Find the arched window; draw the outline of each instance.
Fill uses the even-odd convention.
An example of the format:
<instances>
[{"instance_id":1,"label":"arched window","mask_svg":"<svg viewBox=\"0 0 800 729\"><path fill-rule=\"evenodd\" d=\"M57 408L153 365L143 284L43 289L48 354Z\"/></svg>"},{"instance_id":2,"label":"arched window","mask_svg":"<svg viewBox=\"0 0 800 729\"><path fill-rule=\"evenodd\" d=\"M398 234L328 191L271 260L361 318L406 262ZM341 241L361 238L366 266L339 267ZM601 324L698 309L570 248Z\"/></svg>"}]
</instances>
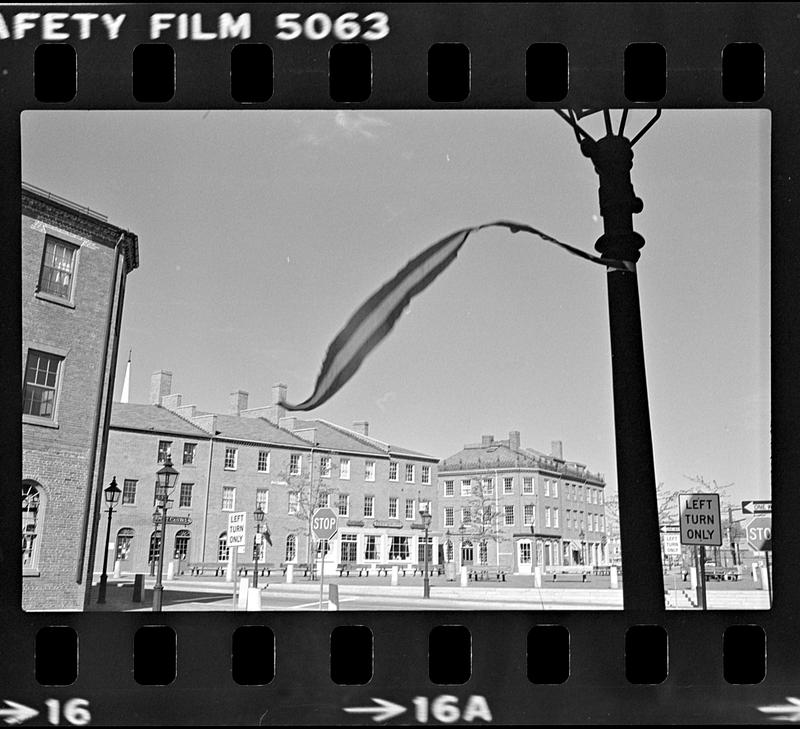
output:
<instances>
[{"instance_id":1,"label":"arched window","mask_svg":"<svg viewBox=\"0 0 800 729\"><path fill-rule=\"evenodd\" d=\"M486 540L481 540L479 547L479 559L481 565L488 565L488 546Z\"/></svg>"},{"instance_id":2,"label":"arched window","mask_svg":"<svg viewBox=\"0 0 800 729\"><path fill-rule=\"evenodd\" d=\"M148 564L154 564L158 561L161 547L161 534L157 531L153 531L150 538L148 557Z\"/></svg>"},{"instance_id":3,"label":"arched window","mask_svg":"<svg viewBox=\"0 0 800 729\"><path fill-rule=\"evenodd\" d=\"M22 482L22 563L23 569L35 569L38 565L42 531L43 493L39 485L34 482Z\"/></svg>"},{"instance_id":4,"label":"arched window","mask_svg":"<svg viewBox=\"0 0 800 729\"><path fill-rule=\"evenodd\" d=\"M474 551L472 542L468 540L462 543L461 552L462 564L467 563L474 563Z\"/></svg>"},{"instance_id":5,"label":"arched window","mask_svg":"<svg viewBox=\"0 0 800 729\"><path fill-rule=\"evenodd\" d=\"M131 547L134 534L134 530L131 528L122 528L117 532L116 545L115 560L127 560L129 557Z\"/></svg>"},{"instance_id":6,"label":"arched window","mask_svg":"<svg viewBox=\"0 0 800 729\"><path fill-rule=\"evenodd\" d=\"M293 562L296 558L296 537L294 534L290 534L286 537L285 556L285 562Z\"/></svg>"},{"instance_id":7,"label":"arched window","mask_svg":"<svg viewBox=\"0 0 800 729\"><path fill-rule=\"evenodd\" d=\"M181 560L186 560L188 556L188 548L191 535L189 530L179 530L176 534L175 539L174 558Z\"/></svg>"},{"instance_id":8,"label":"arched window","mask_svg":"<svg viewBox=\"0 0 800 729\"><path fill-rule=\"evenodd\" d=\"M228 536L226 531L220 534L218 541L218 562L229 562L229 557Z\"/></svg>"}]
</instances>

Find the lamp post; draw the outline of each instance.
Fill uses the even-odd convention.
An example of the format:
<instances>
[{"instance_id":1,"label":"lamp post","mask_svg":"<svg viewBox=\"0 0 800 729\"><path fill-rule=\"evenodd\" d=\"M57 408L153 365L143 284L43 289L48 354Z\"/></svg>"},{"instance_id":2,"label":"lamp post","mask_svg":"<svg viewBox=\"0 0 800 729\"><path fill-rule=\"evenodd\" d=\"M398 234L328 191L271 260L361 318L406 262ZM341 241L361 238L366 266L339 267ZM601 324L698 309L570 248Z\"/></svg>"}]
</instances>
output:
<instances>
[{"instance_id":1,"label":"lamp post","mask_svg":"<svg viewBox=\"0 0 800 729\"><path fill-rule=\"evenodd\" d=\"M166 523L166 515L170 495L175 486L179 473L172 465L171 456L167 455L164 465L156 474L157 479L156 486L156 498L157 506L161 508L159 533L160 533L158 556L157 578L153 593L153 612L160 612L162 608L163 587L162 582L164 554L166 543L165 535Z\"/></svg>"},{"instance_id":2,"label":"lamp post","mask_svg":"<svg viewBox=\"0 0 800 729\"><path fill-rule=\"evenodd\" d=\"M114 506L120 498L121 492L117 485L116 478L113 477L111 483L104 491L104 498L109 507L107 511L108 515L106 543L106 547L104 551L103 569L100 579L97 603L103 605L106 601L108 551L108 547L110 540L112 515L114 510Z\"/></svg>"},{"instance_id":3,"label":"lamp post","mask_svg":"<svg viewBox=\"0 0 800 729\"><path fill-rule=\"evenodd\" d=\"M264 518L265 514L260 505L259 505L254 512L254 516L256 524L256 534L254 540L254 560L253 587L258 588L258 565L261 542L261 524Z\"/></svg>"},{"instance_id":4,"label":"lamp post","mask_svg":"<svg viewBox=\"0 0 800 729\"><path fill-rule=\"evenodd\" d=\"M585 556L584 552L585 546L584 548L585 542L585 533L583 529L580 530L579 536L581 547L581 565L585 564Z\"/></svg>"},{"instance_id":5,"label":"lamp post","mask_svg":"<svg viewBox=\"0 0 800 729\"><path fill-rule=\"evenodd\" d=\"M433 517L427 509L424 509L419 511L425 531L424 554L424 569L423 592L423 598L428 599L430 595L429 566L429 528Z\"/></svg>"}]
</instances>

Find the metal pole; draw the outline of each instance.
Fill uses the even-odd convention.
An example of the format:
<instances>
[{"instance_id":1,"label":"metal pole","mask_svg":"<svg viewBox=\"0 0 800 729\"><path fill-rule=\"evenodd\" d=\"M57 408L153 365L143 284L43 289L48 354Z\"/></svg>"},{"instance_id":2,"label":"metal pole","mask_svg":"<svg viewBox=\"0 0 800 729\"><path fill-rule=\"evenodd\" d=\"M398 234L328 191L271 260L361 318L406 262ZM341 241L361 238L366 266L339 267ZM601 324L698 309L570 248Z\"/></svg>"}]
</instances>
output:
<instances>
[{"instance_id":1,"label":"metal pole","mask_svg":"<svg viewBox=\"0 0 800 729\"><path fill-rule=\"evenodd\" d=\"M769 606L770 610L772 607L772 586L770 573L770 569L769 550L764 550L765 558L765 566L767 581L768 590Z\"/></svg>"},{"instance_id":2,"label":"metal pole","mask_svg":"<svg viewBox=\"0 0 800 729\"><path fill-rule=\"evenodd\" d=\"M642 201L634 195L630 174L633 162L632 144L626 137L611 134L610 129L608 134L596 142L586 138L581 144L581 151L591 159L599 178L600 212L604 222L604 233L594 246L606 258L626 262L627 269L609 268L607 272L609 318L621 538L625 573L637 575L635 580L625 580L623 584L624 605L627 610L661 611L665 610L663 573L660 567L661 557L655 475L644 357L638 283L635 265L645 241L633 228L632 214L642 211Z\"/></svg>"},{"instance_id":3,"label":"metal pole","mask_svg":"<svg viewBox=\"0 0 800 729\"><path fill-rule=\"evenodd\" d=\"M325 544L326 540L319 539L320 563L320 610L323 610L323 590L324 574L325 552Z\"/></svg>"},{"instance_id":4,"label":"metal pole","mask_svg":"<svg viewBox=\"0 0 800 729\"><path fill-rule=\"evenodd\" d=\"M107 575L108 549L110 538L111 523L113 510L113 506L109 506L108 511L107 533L106 538L102 573L100 579L97 603L103 605L106 601L106 592L108 575Z\"/></svg>"},{"instance_id":5,"label":"metal pole","mask_svg":"<svg viewBox=\"0 0 800 729\"><path fill-rule=\"evenodd\" d=\"M256 532L254 551L254 564L253 587L256 588L258 587L258 561L260 549L260 524L256 523Z\"/></svg>"},{"instance_id":6,"label":"metal pole","mask_svg":"<svg viewBox=\"0 0 800 729\"><path fill-rule=\"evenodd\" d=\"M700 545L699 584L701 609L706 611L707 607L706 585L705 564L706 558L705 545Z\"/></svg>"},{"instance_id":7,"label":"metal pole","mask_svg":"<svg viewBox=\"0 0 800 729\"><path fill-rule=\"evenodd\" d=\"M424 581L423 598L428 599L430 595L429 568L429 547L428 538L429 531L426 525L425 532L425 543L424 548L425 552L424 567L425 570L424 575Z\"/></svg>"},{"instance_id":8,"label":"metal pole","mask_svg":"<svg viewBox=\"0 0 800 729\"><path fill-rule=\"evenodd\" d=\"M167 501L166 494L162 504L162 511L160 528L159 535L160 533L157 576L156 582L153 593L153 612L160 612L162 609L163 587L162 580L165 543L166 543L165 536Z\"/></svg>"}]
</instances>

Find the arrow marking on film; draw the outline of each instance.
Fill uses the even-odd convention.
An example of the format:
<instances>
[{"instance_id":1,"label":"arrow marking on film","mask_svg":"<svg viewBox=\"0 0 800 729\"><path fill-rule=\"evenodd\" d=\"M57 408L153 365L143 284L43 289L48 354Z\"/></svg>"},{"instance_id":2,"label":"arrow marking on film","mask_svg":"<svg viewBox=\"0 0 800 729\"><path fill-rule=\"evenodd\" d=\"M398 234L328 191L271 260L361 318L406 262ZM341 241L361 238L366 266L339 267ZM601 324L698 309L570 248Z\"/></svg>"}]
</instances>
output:
<instances>
[{"instance_id":1,"label":"arrow marking on film","mask_svg":"<svg viewBox=\"0 0 800 729\"><path fill-rule=\"evenodd\" d=\"M772 719L793 722L800 722L800 699L792 697L787 697L786 700L791 703L782 705L774 705L756 708L763 713L770 714L786 714L786 716L774 716Z\"/></svg>"},{"instance_id":2,"label":"arrow marking on film","mask_svg":"<svg viewBox=\"0 0 800 729\"><path fill-rule=\"evenodd\" d=\"M3 700L8 708L4 708L0 709L0 715L7 724L12 725L20 724L38 715L38 711L29 707L10 700Z\"/></svg>"},{"instance_id":3,"label":"arrow marking on film","mask_svg":"<svg viewBox=\"0 0 800 729\"><path fill-rule=\"evenodd\" d=\"M345 712L351 713L376 714L370 718L377 722L384 721L399 715L406 711L406 707L400 705L380 698L371 698L378 706L344 708ZM798 711L800 711L800 706L798 706Z\"/></svg>"}]
</instances>

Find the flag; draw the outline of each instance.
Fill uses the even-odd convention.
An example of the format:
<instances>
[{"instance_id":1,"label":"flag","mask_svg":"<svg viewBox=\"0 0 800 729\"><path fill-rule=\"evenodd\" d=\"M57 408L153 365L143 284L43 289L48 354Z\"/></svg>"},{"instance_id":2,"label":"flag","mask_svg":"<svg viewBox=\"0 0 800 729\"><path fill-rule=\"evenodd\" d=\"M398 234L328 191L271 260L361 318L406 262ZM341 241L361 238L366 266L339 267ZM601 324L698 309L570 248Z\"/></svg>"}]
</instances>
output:
<instances>
[{"instance_id":1,"label":"flag","mask_svg":"<svg viewBox=\"0 0 800 729\"><path fill-rule=\"evenodd\" d=\"M355 373L368 355L388 334L413 297L422 292L453 262L470 234L487 227L504 227L513 232L528 232L558 246L574 255L611 268L634 270L631 263L601 258L564 243L528 225L507 221L495 222L456 231L432 245L406 264L404 268L360 306L329 346L312 395L299 404L279 403L289 411L307 411L320 406L336 393Z\"/></svg>"}]
</instances>

